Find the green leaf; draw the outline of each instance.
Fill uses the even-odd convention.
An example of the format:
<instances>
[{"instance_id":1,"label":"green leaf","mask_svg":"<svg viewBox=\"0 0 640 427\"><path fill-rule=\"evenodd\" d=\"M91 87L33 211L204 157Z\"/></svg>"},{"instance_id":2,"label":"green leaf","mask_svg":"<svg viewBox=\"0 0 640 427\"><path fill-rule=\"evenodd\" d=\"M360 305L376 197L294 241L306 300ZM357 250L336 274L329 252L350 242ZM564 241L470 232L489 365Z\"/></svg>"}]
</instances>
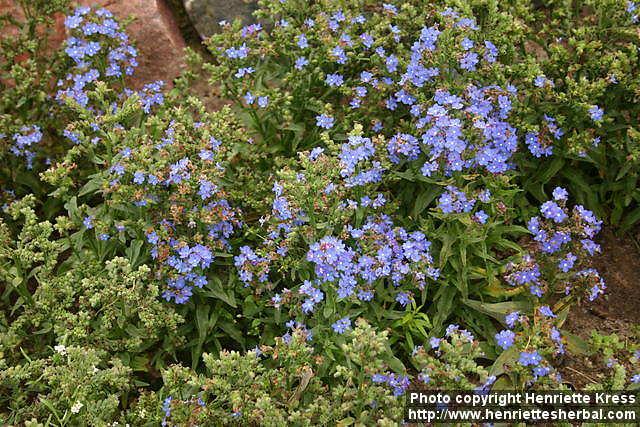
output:
<instances>
[{"instance_id":1,"label":"green leaf","mask_svg":"<svg viewBox=\"0 0 640 427\"><path fill-rule=\"evenodd\" d=\"M527 312L531 309L531 304L527 301L514 301L495 303L487 303L468 299L464 299L463 303L477 311L488 315L494 318L504 324L506 314L516 311Z\"/></svg>"},{"instance_id":2,"label":"green leaf","mask_svg":"<svg viewBox=\"0 0 640 427\"><path fill-rule=\"evenodd\" d=\"M562 334L566 339L567 344L567 348L570 353L583 356L589 356L593 354L593 349L589 346L588 342L585 341L578 336L562 329Z\"/></svg>"},{"instance_id":3,"label":"green leaf","mask_svg":"<svg viewBox=\"0 0 640 427\"><path fill-rule=\"evenodd\" d=\"M219 323L219 327L227 334L233 339L244 347L245 339L244 341L243 333L238 329L238 325L233 323L230 321L224 321Z\"/></svg>"},{"instance_id":4,"label":"green leaf","mask_svg":"<svg viewBox=\"0 0 640 427\"><path fill-rule=\"evenodd\" d=\"M81 197L93 193L102 188L104 181L101 174L96 174L89 177L91 178L80 190L77 197Z\"/></svg>"},{"instance_id":5,"label":"green leaf","mask_svg":"<svg viewBox=\"0 0 640 427\"><path fill-rule=\"evenodd\" d=\"M237 308L235 297L233 291L228 293L223 289L221 281L216 277L215 277L207 283L206 288L210 291L207 294L221 300L229 305L234 308Z\"/></svg>"},{"instance_id":6,"label":"green leaf","mask_svg":"<svg viewBox=\"0 0 640 427\"><path fill-rule=\"evenodd\" d=\"M565 159L559 156L555 156L552 161L546 168L542 168L541 172L536 175L537 181L543 184L547 183L562 169L565 164Z\"/></svg>"},{"instance_id":7,"label":"green leaf","mask_svg":"<svg viewBox=\"0 0 640 427\"><path fill-rule=\"evenodd\" d=\"M629 229L633 226L639 221L640 221L640 207L635 209L625 216L621 223L620 222L620 227L622 231L625 231Z\"/></svg>"},{"instance_id":8,"label":"green leaf","mask_svg":"<svg viewBox=\"0 0 640 427\"><path fill-rule=\"evenodd\" d=\"M431 203L437 196L441 191L440 187L435 186L431 186L431 187L421 192L416 199L413 208L412 212L412 216L417 218Z\"/></svg>"},{"instance_id":9,"label":"green leaf","mask_svg":"<svg viewBox=\"0 0 640 427\"><path fill-rule=\"evenodd\" d=\"M68 211L69 215L69 217L73 220L78 220L80 216L77 204L77 199L74 195L64 206L67 211Z\"/></svg>"},{"instance_id":10,"label":"green leaf","mask_svg":"<svg viewBox=\"0 0 640 427\"><path fill-rule=\"evenodd\" d=\"M140 261L140 255L141 249L144 243L143 241L139 240L134 240L129 247L125 250L125 253L130 262L132 267L134 268L138 266Z\"/></svg>"},{"instance_id":11,"label":"green leaf","mask_svg":"<svg viewBox=\"0 0 640 427\"><path fill-rule=\"evenodd\" d=\"M490 375L499 376L506 372L508 367L513 366L520 355L516 346L512 346L507 350L502 352L495 361L490 370Z\"/></svg>"},{"instance_id":12,"label":"green leaf","mask_svg":"<svg viewBox=\"0 0 640 427\"><path fill-rule=\"evenodd\" d=\"M196 325L199 337L201 340L205 338L208 332L209 328L209 312L210 306L205 304L199 304L196 309Z\"/></svg>"}]
</instances>

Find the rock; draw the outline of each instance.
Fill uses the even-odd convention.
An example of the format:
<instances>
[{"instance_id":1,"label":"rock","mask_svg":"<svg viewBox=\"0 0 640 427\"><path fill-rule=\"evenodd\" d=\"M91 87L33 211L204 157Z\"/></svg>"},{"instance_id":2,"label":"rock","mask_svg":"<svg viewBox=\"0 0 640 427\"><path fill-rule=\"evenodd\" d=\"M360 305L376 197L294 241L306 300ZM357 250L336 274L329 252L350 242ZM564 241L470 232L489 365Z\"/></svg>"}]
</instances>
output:
<instances>
[{"instance_id":1,"label":"rock","mask_svg":"<svg viewBox=\"0 0 640 427\"><path fill-rule=\"evenodd\" d=\"M183 50L186 46L178 25L166 4L163 0L80 0L81 5L103 7L109 10L121 21L133 16L134 20L127 27L127 31L139 52L138 60L139 65L130 83L135 88L139 88L145 84L157 80L162 80L171 85L172 80L179 75L184 65L184 59Z\"/></svg>"},{"instance_id":2,"label":"rock","mask_svg":"<svg viewBox=\"0 0 640 427\"><path fill-rule=\"evenodd\" d=\"M246 25L254 21L251 15L257 8L257 0L184 0L184 6L194 26L204 40L220 30L219 22L222 21L232 22L235 18L240 18Z\"/></svg>"}]
</instances>

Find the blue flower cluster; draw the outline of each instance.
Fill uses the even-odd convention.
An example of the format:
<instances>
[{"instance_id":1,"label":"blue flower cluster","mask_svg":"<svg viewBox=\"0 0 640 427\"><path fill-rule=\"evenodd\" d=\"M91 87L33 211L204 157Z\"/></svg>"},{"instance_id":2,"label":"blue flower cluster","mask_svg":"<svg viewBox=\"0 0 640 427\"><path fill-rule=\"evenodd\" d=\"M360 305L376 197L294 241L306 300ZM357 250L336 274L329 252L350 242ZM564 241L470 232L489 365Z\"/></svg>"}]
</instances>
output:
<instances>
[{"instance_id":1,"label":"blue flower cluster","mask_svg":"<svg viewBox=\"0 0 640 427\"><path fill-rule=\"evenodd\" d=\"M476 207L480 205L479 201L486 204L491 201L491 192L488 190L482 190L477 193L477 198L471 197L466 193L455 186L449 185L439 198L437 207L443 214L451 214L470 213ZM485 224L490 216L482 209L477 209L472 216L472 220L479 224Z\"/></svg>"},{"instance_id":2,"label":"blue flower cluster","mask_svg":"<svg viewBox=\"0 0 640 427\"><path fill-rule=\"evenodd\" d=\"M9 150L15 157L23 157L25 160L27 169L33 169L33 161L36 155L32 148L42 140L43 134L39 126L25 126L20 129L20 131L13 134L13 145L10 146Z\"/></svg>"},{"instance_id":3,"label":"blue flower cluster","mask_svg":"<svg viewBox=\"0 0 640 427\"><path fill-rule=\"evenodd\" d=\"M626 12L631 16L631 20L634 24L640 22L640 18L638 14L638 4L631 1L627 1L626 6Z\"/></svg>"},{"instance_id":4,"label":"blue flower cluster","mask_svg":"<svg viewBox=\"0 0 640 427\"><path fill-rule=\"evenodd\" d=\"M72 35L67 39L65 51L68 57L72 59L74 64L66 78L58 82L59 89L55 98L62 101L68 97L84 107L88 106L89 100L86 90L87 85L101 79L109 78L118 79L122 77L132 75L137 65L137 51L130 43L128 35L122 30L110 11L103 9L92 10L88 7L78 7L74 14L66 17L65 26Z\"/></svg>"},{"instance_id":5,"label":"blue flower cluster","mask_svg":"<svg viewBox=\"0 0 640 427\"><path fill-rule=\"evenodd\" d=\"M125 202L147 212L153 219L152 228L145 230L147 241L151 246L151 256L165 272L167 285L162 297L182 305L192 296L194 287L201 288L207 284L206 271L213 262L215 251L229 249L228 239L240 225L237 210L231 207L222 188L217 184L224 169L219 160L222 142L211 134L211 125L202 122L178 123L172 120L164 126L160 126L159 141L149 140L136 150L125 147L115 156L109 169L110 191L115 191L125 196ZM176 144L179 132L179 139L188 136L189 144ZM149 163L149 157L159 158Z\"/></svg>"},{"instance_id":6,"label":"blue flower cluster","mask_svg":"<svg viewBox=\"0 0 640 427\"><path fill-rule=\"evenodd\" d=\"M560 382L560 373L554 372L551 379L552 369L543 355L561 355L565 353L564 342L560 332L553 322L557 317L549 306L541 306L537 308L536 321L532 323L527 316L521 315L518 311L510 313L505 316L505 322L508 328L499 332L495 336L496 343L502 350L507 350L514 346L520 350L517 362L520 367L530 369L531 382L535 382L544 376L555 382ZM535 335L543 339L533 344L530 337ZM520 329L517 333L513 330L517 327Z\"/></svg>"},{"instance_id":7,"label":"blue flower cluster","mask_svg":"<svg viewBox=\"0 0 640 427\"><path fill-rule=\"evenodd\" d=\"M516 129L506 121L511 110L512 99L515 94L515 87L509 87L505 90L497 86L478 87L470 84L460 96L444 90L436 90L434 97L435 104L411 109L416 118L415 128L419 130L425 129L421 136L422 150L428 159L422 167L422 172L426 177L440 171L448 174L474 168L483 168L492 173L502 173L512 168L510 158L517 149L518 142ZM415 152L411 154L416 158Z\"/></svg>"},{"instance_id":8,"label":"blue flower cluster","mask_svg":"<svg viewBox=\"0 0 640 427\"><path fill-rule=\"evenodd\" d=\"M593 240L603 224L593 213L580 205L575 206L570 214L567 208L568 192L559 186L553 192L553 199L543 203L540 209L542 217L536 216L530 219L527 225L528 229L534 236L534 252L524 256L522 262L517 265L510 265L506 280L513 286L528 286L531 293L537 297L542 297L551 280L556 281L557 277L547 278L542 275L541 264L550 264L559 274L563 274L561 281L564 285L564 291L568 294L575 288L588 286L588 300L593 300L603 293L606 287L603 280L595 270L589 267L589 258L600 251L599 245Z\"/></svg>"},{"instance_id":9,"label":"blue flower cluster","mask_svg":"<svg viewBox=\"0 0 640 427\"><path fill-rule=\"evenodd\" d=\"M314 20L306 20L299 33L294 35L291 50L294 56L300 52L304 53L290 62L295 70L301 70L310 60L310 55L318 55L318 59L331 58L332 70L325 71L322 78L326 87L344 94L354 94L348 104L352 110L370 108L375 110L382 103L390 111L401 110L407 113L415 133L402 132L391 135L387 144L388 158L393 163L423 159L422 173L427 176L437 173L448 174L474 168L483 168L492 173L503 173L513 167L510 160L518 145L517 131L508 121L516 91L514 86L480 85L475 72L493 67L497 60L498 48L489 40L477 40L476 32L478 27L473 19L462 17L452 9L447 9L434 16L435 24L421 28L417 37L407 52L395 51L397 43L409 36L402 31L401 23L389 25L395 43L390 44L383 33L376 35L366 30L369 18L361 14L350 17L340 8L331 15L338 18L323 19L321 25L326 25L327 34L336 39L336 45L315 38L319 23ZM232 61L232 66L256 66L255 61L264 60L257 49L250 49L252 40L242 40L240 45L222 49ZM316 126L327 130L332 129L340 112L329 114L325 112L316 116ZM443 86L443 76L463 75L464 84L454 91ZM382 121L374 120L370 129L376 133L382 130ZM458 59L455 67L451 62L441 60L441 55ZM381 170L375 169L376 180ZM250 81L241 85L245 90ZM452 48L450 40L455 40L456 44ZM364 56L369 60L359 61Z\"/></svg>"},{"instance_id":10,"label":"blue flower cluster","mask_svg":"<svg viewBox=\"0 0 640 427\"><path fill-rule=\"evenodd\" d=\"M340 159L341 175L345 181L345 186L350 187L361 186L366 184L379 182L382 178L384 171L379 161L375 160L376 149L371 139L356 135L351 135L346 143L342 144L340 153L337 157Z\"/></svg>"},{"instance_id":11,"label":"blue flower cluster","mask_svg":"<svg viewBox=\"0 0 640 427\"><path fill-rule=\"evenodd\" d=\"M160 248L169 250L169 254L164 263L173 269L173 274L169 273L170 277L167 281L167 289L163 292L163 296L168 302L172 299L178 304L182 304L188 301L192 294L193 286L201 288L208 283L206 276L200 273L207 269L213 260L213 255L211 249L204 245L198 244L191 247L183 241L173 239L167 242L160 240L155 232L152 232L147 235L147 240L152 246L152 257L157 260L160 256L159 251Z\"/></svg>"},{"instance_id":12,"label":"blue flower cluster","mask_svg":"<svg viewBox=\"0 0 640 427\"><path fill-rule=\"evenodd\" d=\"M397 397L403 395L410 386L410 380L408 376L404 375L398 375L394 373L380 374L379 373L372 375L372 382L378 384L384 384L390 388L391 388L393 395Z\"/></svg>"},{"instance_id":13,"label":"blue flower cluster","mask_svg":"<svg viewBox=\"0 0 640 427\"><path fill-rule=\"evenodd\" d=\"M360 228L349 227L348 232L354 243L350 247L341 239L328 235L310 246L307 255L307 260L313 263L317 285L334 285L340 299L355 296L362 301L370 301L374 296L374 283L385 278L397 289L407 279L420 289L424 288L427 278L435 280L439 275L439 270L433 267L433 260L429 250L431 245L422 232L408 232L402 228L394 226L389 217L383 215L375 217L369 217L366 223ZM397 290L396 301L405 307L411 300L411 291Z\"/></svg>"},{"instance_id":14,"label":"blue flower cluster","mask_svg":"<svg viewBox=\"0 0 640 427\"><path fill-rule=\"evenodd\" d=\"M269 266L269 261L266 257L260 256L251 248L247 245L240 247L240 253L234 257L234 264L238 271L240 279L247 287L255 281L264 282L268 280Z\"/></svg>"},{"instance_id":15,"label":"blue flower cluster","mask_svg":"<svg viewBox=\"0 0 640 427\"><path fill-rule=\"evenodd\" d=\"M347 330L351 329L351 321L348 316L341 319L332 324L332 328L336 333L341 334L345 333Z\"/></svg>"},{"instance_id":16,"label":"blue flower cluster","mask_svg":"<svg viewBox=\"0 0 640 427\"><path fill-rule=\"evenodd\" d=\"M445 214L454 213L466 213L472 210L476 202L473 198L469 199L466 193L454 186L447 186L445 192L440 197L438 201L438 209Z\"/></svg>"},{"instance_id":17,"label":"blue flower cluster","mask_svg":"<svg viewBox=\"0 0 640 427\"><path fill-rule=\"evenodd\" d=\"M560 140L564 134L564 131L557 124L556 120L548 115L544 115L544 125L540 133L527 133L525 137L525 141L531 153L537 158L549 156L553 154L553 141L551 136L556 140Z\"/></svg>"},{"instance_id":18,"label":"blue flower cluster","mask_svg":"<svg viewBox=\"0 0 640 427\"><path fill-rule=\"evenodd\" d=\"M304 337L306 341L311 341L313 338L313 331L307 328L307 326L303 323L292 320L285 323L288 330L282 337L282 339L286 344L290 344L293 337L291 333L296 333L300 334Z\"/></svg>"}]
</instances>

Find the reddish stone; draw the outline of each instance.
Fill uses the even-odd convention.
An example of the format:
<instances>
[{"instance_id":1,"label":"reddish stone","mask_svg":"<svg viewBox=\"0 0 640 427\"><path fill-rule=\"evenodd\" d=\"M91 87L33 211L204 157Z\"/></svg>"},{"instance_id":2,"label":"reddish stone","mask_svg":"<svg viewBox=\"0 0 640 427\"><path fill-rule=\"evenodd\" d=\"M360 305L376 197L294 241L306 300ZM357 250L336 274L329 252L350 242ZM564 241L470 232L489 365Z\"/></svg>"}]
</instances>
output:
<instances>
[{"instance_id":1,"label":"reddish stone","mask_svg":"<svg viewBox=\"0 0 640 427\"><path fill-rule=\"evenodd\" d=\"M163 80L170 86L173 79L178 76L184 65L183 49L186 45L178 25L168 7L163 0L80 0L80 5L104 7L111 11L120 21L133 17L134 21L127 26L127 31L139 52L138 60L139 64L130 82L136 89L147 83L157 80Z\"/></svg>"}]
</instances>

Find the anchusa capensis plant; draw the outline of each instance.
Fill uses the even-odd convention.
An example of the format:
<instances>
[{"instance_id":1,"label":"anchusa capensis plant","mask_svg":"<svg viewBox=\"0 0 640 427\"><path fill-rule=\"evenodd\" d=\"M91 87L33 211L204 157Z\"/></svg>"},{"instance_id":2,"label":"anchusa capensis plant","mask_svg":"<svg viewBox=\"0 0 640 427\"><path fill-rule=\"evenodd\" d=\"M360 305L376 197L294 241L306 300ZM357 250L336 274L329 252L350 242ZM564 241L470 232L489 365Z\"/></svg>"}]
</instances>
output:
<instances>
[{"instance_id":1,"label":"anchusa capensis plant","mask_svg":"<svg viewBox=\"0 0 640 427\"><path fill-rule=\"evenodd\" d=\"M542 298L545 293L563 293L568 296L575 294L578 299L586 295L589 301L593 301L606 290L605 283L596 270L590 267L590 258L600 251L600 246L592 240L601 229L602 221L598 220L594 214L579 204L570 211L566 205L569 195L565 189L558 187L553 190L553 199L542 204L540 208L541 217L536 215L527 222L528 229L534 236L530 252L525 255L521 263L507 266L508 272L505 280L512 286L525 286L532 295Z\"/></svg>"},{"instance_id":2,"label":"anchusa capensis plant","mask_svg":"<svg viewBox=\"0 0 640 427\"><path fill-rule=\"evenodd\" d=\"M325 384L319 375L324 363L324 355L315 352L309 345L304 332L298 328L287 342L279 338L273 346L262 346L246 353L224 352L218 357L204 355L207 371L206 375L199 375L179 366L173 366L164 372L165 386L159 392L141 396L139 404L132 408L129 416L132 423L158 423L170 425L221 423L231 425L243 425L251 421L266 425L279 425L291 423L298 425L329 424L355 420L362 423L379 423L390 426L400 416L401 406L386 387L377 384L374 378L387 367L383 361L387 354L385 333L377 333L366 322L359 322L357 327L348 333L347 341L341 345L342 357L334 375L339 382L335 385Z\"/></svg>"},{"instance_id":3,"label":"anchusa capensis plant","mask_svg":"<svg viewBox=\"0 0 640 427\"><path fill-rule=\"evenodd\" d=\"M557 316L548 305L539 305L530 317L517 311L509 313L503 318L506 328L495 335L495 342L502 352L499 359L505 372L509 378L510 383L519 388L532 386L539 387L554 388L562 385L562 377L554 368L554 359L564 355L566 351L566 341L557 326Z\"/></svg>"},{"instance_id":4,"label":"anchusa capensis plant","mask_svg":"<svg viewBox=\"0 0 640 427\"><path fill-rule=\"evenodd\" d=\"M169 84L157 80L133 89L127 83L138 66L135 42L109 10L84 7L69 10L65 1L21 3L23 15L1 18L3 56L0 65L0 423L79 425L398 424L405 393L411 389L566 389L563 366L573 353L589 347L603 354L612 373L589 388L637 388L637 345L596 334L589 344L564 328L573 305L601 299L607 288L593 261L601 251L597 236L606 222L628 228L639 219L637 181L638 7L634 2L586 0L582 2L372 0L334 1L261 0L254 23L222 22L222 32L207 40L211 62L189 52L188 60L198 66ZM210 111L192 84L204 76L231 105ZM65 43L46 47L52 21L64 26Z\"/></svg>"},{"instance_id":5,"label":"anchusa capensis plant","mask_svg":"<svg viewBox=\"0 0 640 427\"><path fill-rule=\"evenodd\" d=\"M116 81L125 76L131 76L138 64L136 59L137 51L129 42L129 38L109 11L105 9L99 9L91 13L90 7L78 7L73 15L67 16L64 23L70 34L65 44L65 53L74 62L64 80L60 80L57 84L59 88L55 98L61 101L67 99L83 107L87 107L89 103L89 98L86 92L94 82L112 79Z\"/></svg>"},{"instance_id":6,"label":"anchusa capensis plant","mask_svg":"<svg viewBox=\"0 0 640 427\"><path fill-rule=\"evenodd\" d=\"M484 356L477 340L469 331L461 329L459 325L452 324L447 327L445 334L442 338L432 337L426 346L419 346L415 348L412 357L412 363L419 372L417 379L421 387L445 390L488 390L496 380L495 376L489 374L487 369L478 364L477 360Z\"/></svg>"}]
</instances>

